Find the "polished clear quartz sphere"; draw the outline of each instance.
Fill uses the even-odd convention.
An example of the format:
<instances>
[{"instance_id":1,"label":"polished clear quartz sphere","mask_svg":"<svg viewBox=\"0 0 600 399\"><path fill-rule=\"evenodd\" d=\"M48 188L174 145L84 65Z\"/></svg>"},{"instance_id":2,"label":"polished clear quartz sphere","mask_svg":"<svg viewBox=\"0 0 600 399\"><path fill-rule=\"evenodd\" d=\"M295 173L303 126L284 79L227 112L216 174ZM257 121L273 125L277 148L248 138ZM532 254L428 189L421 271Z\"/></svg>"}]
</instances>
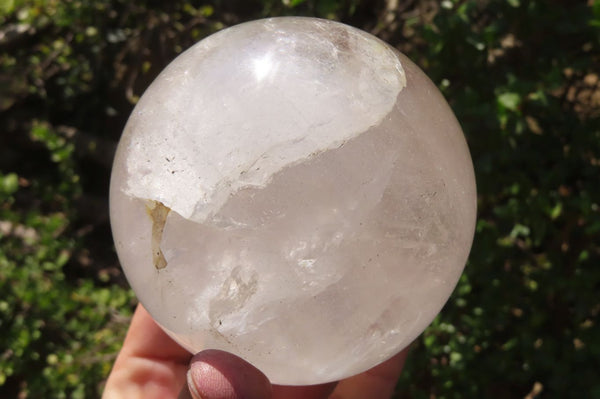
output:
<instances>
[{"instance_id":1,"label":"polished clear quartz sphere","mask_svg":"<svg viewBox=\"0 0 600 399\"><path fill-rule=\"evenodd\" d=\"M147 89L132 113L119 144L111 181L111 220L116 247L127 278L142 303L167 333L193 353L212 347L235 353L263 371L273 383L301 385L333 381L364 371L394 355L416 338L442 308L462 272L473 238L476 208L476 194L472 163L460 126L437 88L412 61L378 39L360 30L332 21L289 17L261 20L238 25L208 37L177 57Z\"/></svg>"}]
</instances>

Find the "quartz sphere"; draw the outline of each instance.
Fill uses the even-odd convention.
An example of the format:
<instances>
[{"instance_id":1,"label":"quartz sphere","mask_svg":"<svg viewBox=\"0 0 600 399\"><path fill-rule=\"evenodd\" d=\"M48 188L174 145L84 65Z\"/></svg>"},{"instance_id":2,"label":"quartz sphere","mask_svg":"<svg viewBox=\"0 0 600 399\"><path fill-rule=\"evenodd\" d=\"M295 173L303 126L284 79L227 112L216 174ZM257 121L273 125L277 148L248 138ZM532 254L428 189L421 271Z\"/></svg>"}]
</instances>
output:
<instances>
[{"instance_id":1,"label":"quartz sphere","mask_svg":"<svg viewBox=\"0 0 600 399\"><path fill-rule=\"evenodd\" d=\"M375 366L403 349L425 329L448 299L464 267L473 238L476 209L476 193L472 163L461 128L439 90L412 61L372 35L337 22L308 18L285 17L254 21L229 28L204 39L177 57L155 80L141 98L128 121L118 147L111 180L110 201L111 222L118 255L131 286L147 310L169 335L193 353L210 348L233 352L263 371L273 383L297 385L322 383L348 377Z\"/></svg>"}]
</instances>

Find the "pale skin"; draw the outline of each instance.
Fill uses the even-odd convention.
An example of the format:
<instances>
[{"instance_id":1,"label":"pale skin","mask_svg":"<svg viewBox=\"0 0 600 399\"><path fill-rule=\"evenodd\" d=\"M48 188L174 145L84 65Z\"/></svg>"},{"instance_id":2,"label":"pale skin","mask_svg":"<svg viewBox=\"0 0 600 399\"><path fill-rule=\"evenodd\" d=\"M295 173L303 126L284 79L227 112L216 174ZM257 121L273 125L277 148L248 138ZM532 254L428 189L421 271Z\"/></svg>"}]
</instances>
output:
<instances>
[{"instance_id":1,"label":"pale skin","mask_svg":"<svg viewBox=\"0 0 600 399\"><path fill-rule=\"evenodd\" d=\"M229 353L213 350L204 351L193 356L164 333L142 306L138 305L122 348L116 360L105 387L102 399L181 399L185 398L204 399L349 399L367 398L380 399L390 398L405 361L407 349L381 364L363 373L341 381L327 384L297 387L272 385L264 374L247 362Z\"/></svg>"}]
</instances>

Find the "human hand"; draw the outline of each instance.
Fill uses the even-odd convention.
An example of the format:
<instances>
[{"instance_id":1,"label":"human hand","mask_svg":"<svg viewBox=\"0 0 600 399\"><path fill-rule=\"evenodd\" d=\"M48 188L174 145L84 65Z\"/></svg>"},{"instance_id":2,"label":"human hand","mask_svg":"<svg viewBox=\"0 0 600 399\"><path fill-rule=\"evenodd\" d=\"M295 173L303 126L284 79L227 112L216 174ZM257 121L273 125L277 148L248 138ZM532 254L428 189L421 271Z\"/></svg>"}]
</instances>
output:
<instances>
[{"instance_id":1,"label":"human hand","mask_svg":"<svg viewBox=\"0 0 600 399\"><path fill-rule=\"evenodd\" d=\"M185 398L204 399L321 399L390 398L406 357L407 349L383 363L363 373L338 382L308 386L289 386L271 385L266 376L251 364L234 355L219 350L207 350L199 353L194 356L174 342L156 323L142 306L138 305L122 348L116 360L105 387L103 399L181 399Z\"/></svg>"}]
</instances>

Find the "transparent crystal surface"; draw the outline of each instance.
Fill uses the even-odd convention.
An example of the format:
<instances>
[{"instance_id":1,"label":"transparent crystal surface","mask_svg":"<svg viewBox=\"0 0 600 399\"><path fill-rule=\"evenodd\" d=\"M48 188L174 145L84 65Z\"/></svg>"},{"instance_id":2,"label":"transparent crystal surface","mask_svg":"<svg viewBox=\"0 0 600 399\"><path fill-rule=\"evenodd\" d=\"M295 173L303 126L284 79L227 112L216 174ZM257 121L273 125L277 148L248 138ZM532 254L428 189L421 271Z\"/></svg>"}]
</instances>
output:
<instances>
[{"instance_id":1,"label":"transparent crystal surface","mask_svg":"<svg viewBox=\"0 0 600 399\"><path fill-rule=\"evenodd\" d=\"M257 366L276 384L317 384L357 374L394 355L419 335L441 309L460 276L470 248L475 223L476 197L472 164L460 126L439 91L410 60L373 36L342 24L315 19L287 17L256 21L230 28L205 39L175 59L146 91L130 117L117 151L111 183L111 219L117 252L131 286L157 322L177 341L194 353L211 347L231 351Z\"/></svg>"}]
</instances>

